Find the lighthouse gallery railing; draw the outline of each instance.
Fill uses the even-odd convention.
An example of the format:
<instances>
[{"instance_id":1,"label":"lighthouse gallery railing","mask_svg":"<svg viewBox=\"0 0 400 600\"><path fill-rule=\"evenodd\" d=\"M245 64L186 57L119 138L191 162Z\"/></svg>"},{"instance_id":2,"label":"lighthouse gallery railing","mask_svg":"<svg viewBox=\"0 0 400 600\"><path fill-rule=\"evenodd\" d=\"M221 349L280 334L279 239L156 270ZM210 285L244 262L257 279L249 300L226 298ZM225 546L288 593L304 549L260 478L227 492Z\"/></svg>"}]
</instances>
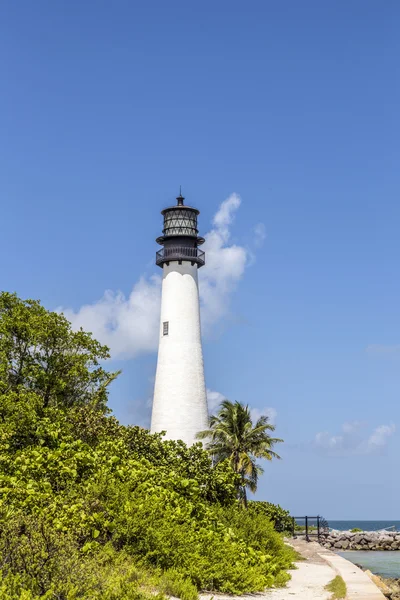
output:
<instances>
[{"instance_id":1,"label":"lighthouse gallery railing","mask_svg":"<svg viewBox=\"0 0 400 600\"><path fill-rule=\"evenodd\" d=\"M177 261L188 260L198 264L199 266L203 266L205 263L205 252L198 248L188 247L164 247L156 253L156 264L161 266L163 263L171 261Z\"/></svg>"}]
</instances>

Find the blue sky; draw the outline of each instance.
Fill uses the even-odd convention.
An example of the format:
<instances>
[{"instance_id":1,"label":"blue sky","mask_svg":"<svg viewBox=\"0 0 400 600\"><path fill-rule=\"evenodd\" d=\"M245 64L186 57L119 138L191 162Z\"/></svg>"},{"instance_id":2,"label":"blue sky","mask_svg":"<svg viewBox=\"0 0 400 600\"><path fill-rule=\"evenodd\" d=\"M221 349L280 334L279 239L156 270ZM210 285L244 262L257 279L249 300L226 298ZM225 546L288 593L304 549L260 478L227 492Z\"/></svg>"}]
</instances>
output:
<instances>
[{"instance_id":1,"label":"blue sky","mask_svg":"<svg viewBox=\"0 0 400 600\"><path fill-rule=\"evenodd\" d=\"M283 461L267 464L257 497L280 503L297 514L321 513L328 518L400 518L398 464L400 446L399 211L399 3L357 0L351 2L287 1L152 2L34 2L5 0L0 7L0 190L2 202L0 248L1 288L41 300L47 308L63 307L75 322L80 321L112 342L115 366L124 370L111 392L111 405L123 423L147 422L155 368L153 325L157 319L158 269L154 266L155 238L161 230L160 210L174 200L181 183L186 200L200 209L201 233L208 233L209 269L204 268L202 283L206 384L211 391L275 416Z\"/></svg>"}]
</instances>

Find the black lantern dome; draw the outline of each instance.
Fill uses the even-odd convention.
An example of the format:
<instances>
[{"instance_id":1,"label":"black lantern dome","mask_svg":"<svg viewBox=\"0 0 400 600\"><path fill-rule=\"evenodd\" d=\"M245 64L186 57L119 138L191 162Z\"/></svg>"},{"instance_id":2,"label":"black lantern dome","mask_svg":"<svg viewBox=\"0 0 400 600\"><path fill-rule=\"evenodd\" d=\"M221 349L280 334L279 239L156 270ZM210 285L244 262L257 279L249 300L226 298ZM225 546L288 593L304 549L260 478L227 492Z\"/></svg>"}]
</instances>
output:
<instances>
[{"instance_id":1,"label":"black lantern dome","mask_svg":"<svg viewBox=\"0 0 400 600\"><path fill-rule=\"evenodd\" d=\"M199 210L184 205L184 198L181 193L177 198L177 205L164 209L161 213L164 218L164 222L163 235L155 240L164 247L156 253L156 264L162 268L164 263L169 264L170 261L177 261L181 264L184 260L193 264L197 264L199 268L205 264L205 253L197 248L205 242L204 238L198 236L197 221Z\"/></svg>"}]
</instances>

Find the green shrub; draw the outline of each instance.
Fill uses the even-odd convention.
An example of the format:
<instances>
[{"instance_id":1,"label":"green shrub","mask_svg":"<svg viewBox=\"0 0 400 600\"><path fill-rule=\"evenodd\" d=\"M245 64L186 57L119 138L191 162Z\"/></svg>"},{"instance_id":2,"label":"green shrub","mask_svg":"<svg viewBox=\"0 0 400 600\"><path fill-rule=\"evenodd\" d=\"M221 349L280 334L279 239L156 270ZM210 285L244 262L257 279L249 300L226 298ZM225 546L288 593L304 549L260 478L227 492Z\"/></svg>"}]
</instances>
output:
<instances>
[{"instance_id":1,"label":"green shrub","mask_svg":"<svg viewBox=\"0 0 400 600\"><path fill-rule=\"evenodd\" d=\"M293 520L288 511L277 505L264 501L251 501L249 504L249 509L255 513L264 515L270 519L273 524L275 529L279 532L292 531L293 524Z\"/></svg>"},{"instance_id":2,"label":"green shrub","mask_svg":"<svg viewBox=\"0 0 400 600\"><path fill-rule=\"evenodd\" d=\"M164 572L160 578L158 584L160 591L170 596L175 596L183 600L198 600L198 592L196 587L188 578L183 576L177 569L171 569Z\"/></svg>"},{"instance_id":3,"label":"green shrub","mask_svg":"<svg viewBox=\"0 0 400 600\"><path fill-rule=\"evenodd\" d=\"M198 590L204 589L230 593L256 592L285 582L293 556L273 527L280 528L290 518L287 512L269 503L252 502L247 512L239 507L236 498L237 478L227 460L214 467L200 443L188 449L182 442L167 441L141 428L121 426L106 408L107 387L117 374L107 372L99 365L108 355L108 350L83 332L73 332L64 317L46 311L35 301L21 301L11 294L0 294L0 599L121 600L151 600L157 592L179 596L184 600L196 600Z\"/></svg>"},{"instance_id":4,"label":"green shrub","mask_svg":"<svg viewBox=\"0 0 400 600\"><path fill-rule=\"evenodd\" d=\"M349 531L352 533L358 533L363 531L362 529L358 528L354 528Z\"/></svg>"},{"instance_id":5,"label":"green shrub","mask_svg":"<svg viewBox=\"0 0 400 600\"><path fill-rule=\"evenodd\" d=\"M261 513L255 514L248 510L239 511L232 506L230 509L224 509L221 513L221 518L226 526L230 528L235 534L246 542L255 550L273 558L268 566L270 572L274 577L274 586L280 586L287 582L290 578L286 571L292 566L296 559L296 552L289 546L283 543L282 538L274 529L273 523Z\"/></svg>"},{"instance_id":6,"label":"green shrub","mask_svg":"<svg viewBox=\"0 0 400 600\"><path fill-rule=\"evenodd\" d=\"M241 593L245 591L256 591L274 583L274 575L278 568L265 551L253 547L220 520L225 509L209 507L195 499L197 488L193 488L193 498L184 498L172 489L168 490L164 487L151 487L146 483L126 495L118 498L117 503L125 508L117 515L115 539L117 543L129 549L132 554L144 558L148 563L166 570L178 567L181 573L192 581L198 589L208 589L231 593ZM230 514L237 513L238 517L242 512L239 507L232 508ZM284 545L277 535L279 545ZM275 535L271 527L271 533Z\"/></svg>"},{"instance_id":7,"label":"green shrub","mask_svg":"<svg viewBox=\"0 0 400 600\"><path fill-rule=\"evenodd\" d=\"M57 598L101 600L148 600L152 599L151 588L146 588L153 575L136 564L129 555L123 552L117 553L111 545L99 546L95 552L85 556L81 552L77 543L71 535L54 530L44 519L17 516L11 519L3 526L0 535L0 552L2 563L0 583L0 599L28 598L34 600L38 598Z\"/></svg>"},{"instance_id":8,"label":"green shrub","mask_svg":"<svg viewBox=\"0 0 400 600\"><path fill-rule=\"evenodd\" d=\"M85 561L77 567L82 552L89 557L110 542L121 553L124 549L133 559L153 569L178 570L182 578L182 594L191 595L193 589L207 589L230 593L254 592L288 578L285 571L291 563L289 553L267 517L260 512L242 510L234 499L234 476L228 464L222 464L213 470L205 452L198 447L187 449L178 443L167 443L171 458L170 463L159 452L162 441L138 429L114 427L111 439L103 432L96 443L89 444L75 438L63 416L52 409L52 416L39 419L35 429L52 440L12 452L4 447L0 459L3 469L0 473L0 522L8 519L10 509L47 526L56 543L60 534L66 536L62 546L56 548L54 561L48 558L44 569L34 560L28 576L24 565L30 561L14 559L15 574L24 573L23 582L33 594L45 593L54 587L78 585L81 590L93 584L88 581L77 583L69 572L76 570L76 577L83 577ZM126 595L131 582L121 581L117 593ZM136 434L142 449L147 444L146 452L133 451ZM76 544L75 553L68 547ZM139 458L141 452L149 458Z\"/></svg>"}]
</instances>

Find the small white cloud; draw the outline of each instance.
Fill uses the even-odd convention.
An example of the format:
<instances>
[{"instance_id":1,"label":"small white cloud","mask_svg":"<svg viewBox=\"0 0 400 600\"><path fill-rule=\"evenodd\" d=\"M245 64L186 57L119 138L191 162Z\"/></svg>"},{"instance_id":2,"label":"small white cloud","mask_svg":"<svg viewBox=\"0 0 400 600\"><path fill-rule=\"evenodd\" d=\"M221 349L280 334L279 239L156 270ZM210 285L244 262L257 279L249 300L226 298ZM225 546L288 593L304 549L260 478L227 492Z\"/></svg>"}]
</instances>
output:
<instances>
[{"instance_id":1,"label":"small white cloud","mask_svg":"<svg viewBox=\"0 0 400 600\"><path fill-rule=\"evenodd\" d=\"M203 247L206 253L206 266L199 271L200 285L201 315L203 329L206 334L210 331L212 326L229 312L229 298L242 276L248 263L248 251L242 246L229 243L231 234L229 227L233 222L235 214L241 203L240 197L236 194L231 194L221 205L213 220L214 228L205 236L206 241Z\"/></svg>"},{"instance_id":2,"label":"small white cloud","mask_svg":"<svg viewBox=\"0 0 400 600\"><path fill-rule=\"evenodd\" d=\"M215 215L213 219L213 224L217 229L222 230L230 226L233 222L236 211L240 207L241 203L241 199L239 195L233 192L227 199L222 202L219 209Z\"/></svg>"},{"instance_id":3,"label":"small white cloud","mask_svg":"<svg viewBox=\"0 0 400 600\"><path fill-rule=\"evenodd\" d=\"M344 439L343 436L331 436L327 430L323 432L318 432L315 437L315 443L318 447L330 449L334 448L335 449L343 447L343 443Z\"/></svg>"},{"instance_id":4,"label":"small white cloud","mask_svg":"<svg viewBox=\"0 0 400 600\"><path fill-rule=\"evenodd\" d=\"M258 408L252 408L250 409L251 417L254 424L261 416L267 416L269 420L270 424L274 425L276 421L277 413L276 409L271 407L265 407L260 409Z\"/></svg>"},{"instance_id":5,"label":"small white cloud","mask_svg":"<svg viewBox=\"0 0 400 600\"><path fill-rule=\"evenodd\" d=\"M226 395L225 397L222 393L213 390L207 389L207 400L209 412L210 414L214 413L217 408L218 408L222 401L226 399Z\"/></svg>"},{"instance_id":6,"label":"small white cloud","mask_svg":"<svg viewBox=\"0 0 400 600\"><path fill-rule=\"evenodd\" d=\"M393 435L396 429L395 424L389 425L381 425L376 428L371 435L368 440L367 444L369 449L373 451L383 446L387 443L389 437Z\"/></svg>"},{"instance_id":7,"label":"small white cloud","mask_svg":"<svg viewBox=\"0 0 400 600\"><path fill-rule=\"evenodd\" d=\"M104 344L110 347L113 358L132 358L144 353L157 350L160 309L161 277L154 275L148 279L142 277L134 286L129 296L125 297L123 293L107 290L99 301L85 305L75 312L71 309L58 308L58 311L63 313L75 329L82 328L93 333L94 337Z\"/></svg>"},{"instance_id":8,"label":"small white cloud","mask_svg":"<svg viewBox=\"0 0 400 600\"><path fill-rule=\"evenodd\" d=\"M344 433L353 433L360 430L365 424L364 422L355 420L357 421L346 422L342 424L342 429Z\"/></svg>"},{"instance_id":9,"label":"small white cloud","mask_svg":"<svg viewBox=\"0 0 400 600\"><path fill-rule=\"evenodd\" d=\"M254 228L254 243L256 247L256 248L260 248L263 244L265 240L266 236L266 229L264 223L259 222Z\"/></svg>"},{"instance_id":10,"label":"small white cloud","mask_svg":"<svg viewBox=\"0 0 400 600\"><path fill-rule=\"evenodd\" d=\"M386 445L389 438L395 431L395 424L377 426L369 436L362 435L361 430L365 427L365 423L358 421L352 422L347 422L342 425L342 433L337 435L332 435L327 431L318 432L315 437L314 442L314 447L333 455L344 456L374 453L380 450Z\"/></svg>"}]
</instances>

